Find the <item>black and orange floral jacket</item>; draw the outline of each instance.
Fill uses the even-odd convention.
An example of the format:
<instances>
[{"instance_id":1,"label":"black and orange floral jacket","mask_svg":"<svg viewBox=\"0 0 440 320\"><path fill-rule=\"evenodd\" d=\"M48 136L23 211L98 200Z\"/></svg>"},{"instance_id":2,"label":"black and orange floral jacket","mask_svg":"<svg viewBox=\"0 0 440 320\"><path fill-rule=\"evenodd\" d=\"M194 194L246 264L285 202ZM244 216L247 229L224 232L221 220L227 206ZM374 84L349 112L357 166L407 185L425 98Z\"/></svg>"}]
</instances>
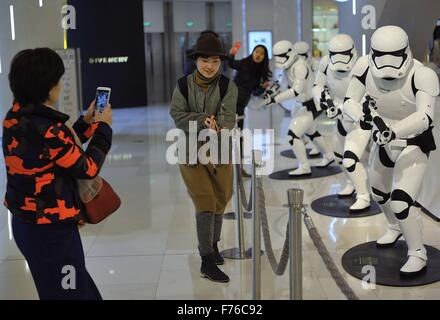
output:
<instances>
[{"instance_id":1,"label":"black and orange floral jacket","mask_svg":"<svg viewBox=\"0 0 440 320\"><path fill-rule=\"evenodd\" d=\"M3 124L2 146L5 159L7 177L7 189L4 203L11 213L31 223L38 224L44 224L79 221L83 208L79 195L76 179L90 179L97 176L111 147L112 137L112 128L105 123L101 122L90 125L85 122L81 116L73 126L73 128L83 144L92 138L85 152L76 144L73 132L65 123L69 120L69 116L41 104L32 104L22 107L16 102L6 115Z\"/></svg>"}]
</instances>

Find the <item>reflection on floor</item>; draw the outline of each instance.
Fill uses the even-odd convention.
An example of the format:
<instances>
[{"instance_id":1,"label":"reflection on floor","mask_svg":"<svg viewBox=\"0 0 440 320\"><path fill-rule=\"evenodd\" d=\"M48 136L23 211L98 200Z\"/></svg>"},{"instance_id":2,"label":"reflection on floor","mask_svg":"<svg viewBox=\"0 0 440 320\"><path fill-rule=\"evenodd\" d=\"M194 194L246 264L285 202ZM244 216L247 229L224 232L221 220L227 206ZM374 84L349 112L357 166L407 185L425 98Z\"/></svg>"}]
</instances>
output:
<instances>
[{"instance_id":1,"label":"reflection on floor","mask_svg":"<svg viewBox=\"0 0 440 320\"><path fill-rule=\"evenodd\" d=\"M200 258L197 253L193 207L180 177L178 167L168 165L165 160L166 149L171 144L165 140L167 130L174 127L165 105L145 108L114 110L114 144L102 175L108 179L123 199L123 206L114 216L99 225L86 227L81 231L88 268L105 299L250 299L252 295L252 276L251 261L227 261L223 268L231 278L230 284L215 284L199 277ZM361 299L440 299L440 283L421 287L403 289L378 286L371 290L363 289L360 281L346 274L341 268L340 259L346 250L357 244L374 240L385 230L385 219L382 215L356 219L337 219L310 213L328 248L349 283ZM305 189L305 202L309 203L318 197L338 192L344 179L340 174L329 178L291 182L263 179L273 244L279 256L284 240L288 212L282 206L286 201L286 189L297 187ZM3 207L0 217L0 299L38 299L27 264L16 247L11 235L8 214ZM305 299L345 299L330 276L304 228L303 233L303 283ZM281 144L275 146L275 170L295 167L295 160L280 157L279 152L289 147L283 133L287 131L289 119L281 108L275 106L272 112L248 110L247 125L253 128L269 128L272 121L276 128L275 142ZM289 299L287 273L280 277L274 276L266 257L262 257L262 299ZM426 243L440 248L437 224L424 216L424 235ZM236 247L235 232L235 222L228 220L224 225L222 248ZM4 165L0 162L0 195L5 192ZM246 220L246 246L251 244L251 220ZM321 122L322 131L327 135L331 134L329 123Z\"/></svg>"}]
</instances>

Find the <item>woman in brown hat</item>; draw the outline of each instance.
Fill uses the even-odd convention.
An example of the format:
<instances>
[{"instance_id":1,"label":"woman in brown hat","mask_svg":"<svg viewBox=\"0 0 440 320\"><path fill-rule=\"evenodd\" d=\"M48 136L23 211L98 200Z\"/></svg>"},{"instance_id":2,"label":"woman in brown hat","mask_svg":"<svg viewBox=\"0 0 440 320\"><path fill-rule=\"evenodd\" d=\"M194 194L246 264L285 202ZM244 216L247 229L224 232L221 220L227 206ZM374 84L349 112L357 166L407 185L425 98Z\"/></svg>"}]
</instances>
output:
<instances>
[{"instance_id":1,"label":"woman in brown hat","mask_svg":"<svg viewBox=\"0 0 440 320\"><path fill-rule=\"evenodd\" d=\"M197 69L191 74L179 80L172 97L170 113L177 127L183 131L188 139L191 121L195 124L198 132L204 129L212 129L219 134L220 129L232 129L235 124L235 114L238 92L236 85L220 73L221 61L227 59L219 39L213 35L205 34L199 38L193 51L190 56L196 61ZM229 282L229 277L217 267L225 263L219 252L217 244L220 239L224 210L232 195L233 166L231 162L219 164L214 161L203 164L199 161L189 161L191 146L186 148L186 162L180 164L181 174L195 207L198 243L198 248L202 259L201 270L201 276L217 282ZM201 146L197 145L195 151L199 151ZM219 151L218 159L222 158Z\"/></svg>"}]
</instances>

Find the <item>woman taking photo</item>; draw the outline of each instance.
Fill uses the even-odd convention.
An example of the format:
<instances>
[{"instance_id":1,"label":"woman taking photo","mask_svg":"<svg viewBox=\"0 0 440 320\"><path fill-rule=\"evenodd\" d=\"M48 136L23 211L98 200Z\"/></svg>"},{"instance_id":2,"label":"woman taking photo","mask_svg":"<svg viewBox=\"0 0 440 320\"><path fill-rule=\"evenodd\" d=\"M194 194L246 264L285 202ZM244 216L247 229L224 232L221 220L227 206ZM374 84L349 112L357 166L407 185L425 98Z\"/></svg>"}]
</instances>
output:
<instances>
[{"instance_id":1,"label":"woman taking photo","mask_svg":"<svg viewBox=\"0 0 440 320\"><path fill-rule=\"evenodd\" d=\"M237 71L234 80L238 88L238 98L236 112L241 119L238 120L238 126L242 131L244 126L244 121L243 117L245 108L249 102L252 94L259 95L269 86L269 81L272 76L272 72L270 71L269 64L268 49L263 45L257 45L253 50L252 54L241 60L235 60L234 58L238 49L237 47L233 47L230 52L229 66ZM250 176L242 169L242 174L245 178ZM241 148L241 154L243 154L243 145Z\"/></svg>"},{"instance_id":2,"label":"woman taking photo","mask_svg":"<svg viewBox=\"0 0 440 320\"><path fill-rule=\"evenodd\" d=\"M4 119L2 143L7 175L7 187L5 204L12 214L12 226L14 238L18 247L29 265L40 299L61 300L67 299L96 300L102 299L96 286L86 269L83 248L78 229L84 212L77 185L77 179L91 179L97 176L111 147L112 137L112 113L110 105L101 113L94 114L94 103L92 103L84 117L80 117L71 130L66 124L70 117L54 109L61 91L60 80L65 71L63 62L56 52L47 48L20 51L14 58L11 65L9 77L10 86L14 97L14 103ZM83 144L91 138L89 146L85 152L75 142L73 129ZM72 276L69 281L65 281L68 273Z\"/></svg>"},{"instance_id":3,"label":"woman taking photo","mask_svg":"<svg viewBox=\"0 0 440 320\"><path fill-rule=\"evenodd\" d=\"M237 99L237 89L234 83L220 73L221 61L227 58L223 51L221 43L218 38L209 33L199 37L191 56L196 62L197 68L192 74L179 80L179 84L174 91L172 98L170 113L175 122L177 128L181 129L188 136L191 120L197 124L197 131L204 129L212 129L218 134L221 129L232 129L235 124L235 111ZM191 146L187 144L186 153L187 162L180 165L181 174L195 207L198 247L202 262L200 271L202 277L218 282L229 282L229 277L217 267L225 262L218 249L223 219L224 210L232 195L233 166L231 162L224 164L209 163L205 164L198 162L191 166L188 161ZM217 156L221 160L221 153ZM197 146L196 151L201 147Z\"/></svg>"}]
</instances>

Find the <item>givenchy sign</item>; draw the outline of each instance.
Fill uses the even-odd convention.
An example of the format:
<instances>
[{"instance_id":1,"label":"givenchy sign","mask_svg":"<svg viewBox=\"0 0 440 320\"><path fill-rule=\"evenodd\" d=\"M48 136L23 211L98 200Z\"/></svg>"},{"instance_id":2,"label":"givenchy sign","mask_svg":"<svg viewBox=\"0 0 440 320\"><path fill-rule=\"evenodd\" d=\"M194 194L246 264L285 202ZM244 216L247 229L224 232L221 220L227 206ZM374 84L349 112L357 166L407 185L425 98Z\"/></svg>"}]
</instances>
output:
<instances>
[{"instance_id":1,"label":"givenchy sign","mask_svg":"<svg viewBox=\"0 0 440 320\"><path fill-rule=\"evenodd\" d=\"M89 58L89 64L115 64L128 63L128 56L122 56L120 57L95 57Z\"/></svg>"}]
</instances>

